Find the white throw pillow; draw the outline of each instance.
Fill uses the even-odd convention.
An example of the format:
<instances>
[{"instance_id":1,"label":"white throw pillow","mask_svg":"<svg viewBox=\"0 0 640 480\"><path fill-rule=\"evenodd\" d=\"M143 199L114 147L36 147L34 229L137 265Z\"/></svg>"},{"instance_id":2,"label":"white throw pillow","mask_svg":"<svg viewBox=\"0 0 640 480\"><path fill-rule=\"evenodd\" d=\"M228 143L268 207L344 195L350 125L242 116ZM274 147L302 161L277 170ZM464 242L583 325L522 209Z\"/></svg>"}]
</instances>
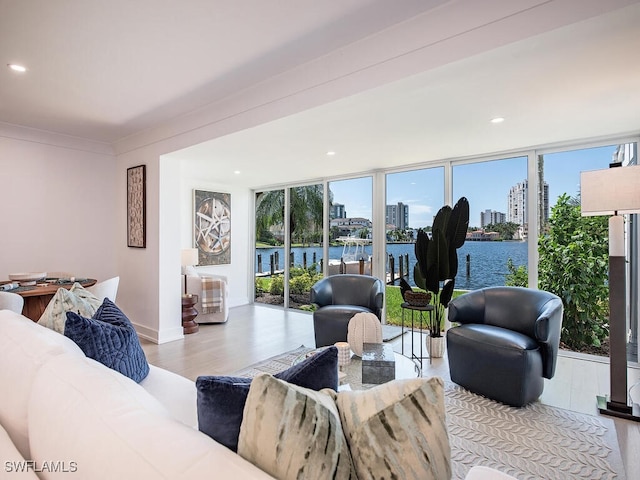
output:
<instances>
[{"instance_id":1,"label":"white throw pillow","mask_svg":"<svg viewBox=\"0 0 640 480\"><path fill-rule=\"evenodd\" d=\"M328 393L334 391L327 389L318 392L291 384L267 374L262 374L253 378L245 405L238 443L238 454L264 471L281 480L335 478L342 479L355 478L347 443L341 428L339 415L333 399Z\"/></svg>"},{"instance_id":2,"label":"white throw pillow","mask_svg":"<svg viewBox=\"0 0 640 480\"><path fill-rule=\"evenodd\" d=\"M97 297L76 282L73 285L70 290L59 288L47 306L37 324L39 324L63 334L66 320L66 312L72 311L84 317L91 318L100 306L101 302Z\"/></svg>"},{"instance_id":3,"label":"white throw pillow","mask_svg":"<svg viewBox=\"0 0 640 480\"><path fill-rule=\"evenodd\" d=\"M357 475L360 480L376 478L399 478L404 479L439 480L451 478L450 448L445 419L444 382L439 376L427 379L421 378L391 381L368 390L356 391L341 391L336 396L336 402Z\"/></svg>"}]
</instances>

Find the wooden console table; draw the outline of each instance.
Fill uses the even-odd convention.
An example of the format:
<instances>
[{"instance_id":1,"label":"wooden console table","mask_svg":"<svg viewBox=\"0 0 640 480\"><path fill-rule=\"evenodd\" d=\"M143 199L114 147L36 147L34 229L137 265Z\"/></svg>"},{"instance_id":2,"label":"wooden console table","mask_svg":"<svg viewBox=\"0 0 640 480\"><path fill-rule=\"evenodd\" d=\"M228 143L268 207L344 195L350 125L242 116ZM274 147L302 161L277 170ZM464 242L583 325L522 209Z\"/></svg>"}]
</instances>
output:
<instances>
[{"instance_id":1,"label":"wooden console table","mask_svg":"<svg viewBox=\"0 0 640 480\"><path fill-rule=\"evenodd\" d=\"M22 314L35 322L38 321L52 298L59 288L63 288L68 290L72 287L73 283L39 282L42 286L22 287L9 292L20 294L24 299L24 305ZM79 282L83 287L88 287L96 284L97 279L86 279ZM2 281L0 284L11 283L8 281ZM46 283L46 287L42 284Z\"/></svg>"}]
</instances>

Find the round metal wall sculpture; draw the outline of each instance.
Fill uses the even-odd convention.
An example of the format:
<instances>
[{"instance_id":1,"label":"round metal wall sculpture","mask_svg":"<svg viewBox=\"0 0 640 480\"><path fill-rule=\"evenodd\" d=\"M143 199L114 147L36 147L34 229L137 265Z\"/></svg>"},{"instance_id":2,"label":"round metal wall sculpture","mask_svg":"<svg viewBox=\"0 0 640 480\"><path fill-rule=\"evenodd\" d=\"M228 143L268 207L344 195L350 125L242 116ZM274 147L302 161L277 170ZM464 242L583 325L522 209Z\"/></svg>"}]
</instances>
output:
<instances>
[{"instance_id":1,"label":"round metal wall sculpture","mask_svg":"<svg viewBox=\"0 0 640 480\"><path fill-rule=\"evenodd\" d=\"M231 218L230 195L225 193L218 193L195 190L194 199L194 240L199 253L199 265L208 265L229 264L231 259L230 249L231 243Z\"/></svg>"}]
</instances>

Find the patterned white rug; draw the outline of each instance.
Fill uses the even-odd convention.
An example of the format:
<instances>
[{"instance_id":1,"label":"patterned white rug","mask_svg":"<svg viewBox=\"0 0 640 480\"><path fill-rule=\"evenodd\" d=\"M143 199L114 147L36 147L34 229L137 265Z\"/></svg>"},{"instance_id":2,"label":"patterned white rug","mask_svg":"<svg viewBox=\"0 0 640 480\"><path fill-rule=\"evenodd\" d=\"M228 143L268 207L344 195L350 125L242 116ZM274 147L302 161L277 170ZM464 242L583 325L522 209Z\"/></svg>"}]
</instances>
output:
<instances>
[{"instance_id":1,"label":"patterned white rug","mask_svg":"<svg viewBox=\"0 0 640 480\"><path fill-rule=\"evenodd\" d=\"M448 426L452 455L453 479L462 479L473 465L488 466L512 475L520 480L535 479L581 480L586 479L626 479L613 422L610 418L581 414L545 405L537 402L521 409L506 406L467 391L447 381L445 393ZM276 373L291 366L293 361L312 349L303 346L259 363L237 372L232 375L251 377L259 373Z\"/></svg>"},{"instance_id":2,"label":"patterned white rug","mask_svg":"<svg viewBox=\"0 0 640 480\"><path fill-rule=\"evenodd\" d=\"M452 455L453 478L462 478L473 465L482 465L492 467L509 474L521 480L530 479L624 479L625 475L613 422L611 419L577 413L545 405L537 402L520 409L503 405L467 391L456 385L448 382L445 393L447 419Z\"/></svg>"}]
</instances>

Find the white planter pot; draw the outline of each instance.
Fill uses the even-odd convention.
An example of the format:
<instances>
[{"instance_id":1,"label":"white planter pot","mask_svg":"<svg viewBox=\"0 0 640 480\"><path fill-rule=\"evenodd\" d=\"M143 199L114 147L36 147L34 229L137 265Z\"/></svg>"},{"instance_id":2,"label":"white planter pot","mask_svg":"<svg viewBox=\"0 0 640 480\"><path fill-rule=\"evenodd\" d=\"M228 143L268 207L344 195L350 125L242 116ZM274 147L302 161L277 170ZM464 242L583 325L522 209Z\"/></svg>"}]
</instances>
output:
<instances>
[{"instance_id":1,"label":"white planter pot","mask_svg":"<svg viewBox=\"0 0 640 480\"><path fill-rule=\"evenodd\" d=\"M430 358L442 358L444 355L445 341L445 337L444 335L440 337L435 337L427 336L425 339L426 348Z\"/></svg>"}]
</instances>

